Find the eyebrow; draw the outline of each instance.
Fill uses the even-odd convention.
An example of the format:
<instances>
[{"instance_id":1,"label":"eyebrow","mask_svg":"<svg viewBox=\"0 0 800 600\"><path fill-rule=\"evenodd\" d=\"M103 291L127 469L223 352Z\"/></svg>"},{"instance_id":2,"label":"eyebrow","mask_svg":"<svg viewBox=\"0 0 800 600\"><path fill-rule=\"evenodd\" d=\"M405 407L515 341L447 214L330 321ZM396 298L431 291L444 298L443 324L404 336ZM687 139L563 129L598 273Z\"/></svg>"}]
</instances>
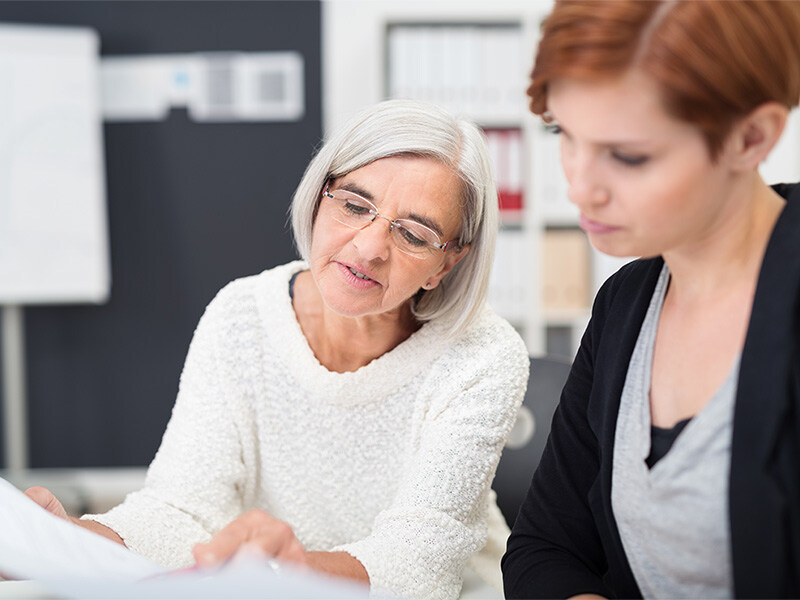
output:
<instances>
[{"instance_id":1,"label":"eyebrow","mask_svg":"<svg viewBox=\"0 0 800 600\"><path fill-rule=\"evenodd\" d=\"M354 183L344 183L339 186L339 188L350 192L360 196L374 203L375 200L372 194L362 188Z\"/></svg>"},{"instance_id":2,"label":"eyebrow","mask_svg":"<svg viewBox=\"0 0 800 600\"><path fill-rule=\"evenodd\" d=\"M427 227L435 232L441 237L444 235L442 230L438 225L438 224L429 218L415 213L411 213L406 217L402 217L406 220L413 220ZM350 192L360 196L369 201L375 204L375 199L373 195L356 184L354 183L344 183L339 186L339 188Z\"/></svg>"},{"instance_id":3,"label":"eyebrow","mask_svg":"<svg viewBox=\"0 0 800 600\"><path fill-rule=\"evenodd\" d=\"M440 228L435 222L428 218L418 214L414 213L409 213L408 219L416 221L434 231L442 238L444 234Z\"/></svg>"},{"instance_id":4,"label":"eyebrow","mask_svg":"<svg viewBox=\"0 0 800 600\"><path fill-rule=\"evenodd\" d=\"M636 140L607 140L598 142L594 141L592 143L600 147L613 149L631 147L638 150L641 145L646 147L651 143L647 140ZM562 126L558 121L554 120L547 124L548 128L558 127L564 135L571 138L569 131Z\"/></svg>"}]
</instances>

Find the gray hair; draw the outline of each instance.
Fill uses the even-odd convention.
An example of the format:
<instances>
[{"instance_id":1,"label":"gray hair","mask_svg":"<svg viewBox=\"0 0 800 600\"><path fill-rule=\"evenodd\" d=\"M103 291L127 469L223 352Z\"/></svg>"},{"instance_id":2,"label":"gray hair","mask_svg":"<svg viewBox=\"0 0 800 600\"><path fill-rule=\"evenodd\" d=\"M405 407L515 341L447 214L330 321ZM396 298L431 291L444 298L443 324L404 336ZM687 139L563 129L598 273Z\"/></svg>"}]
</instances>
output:
<instances>
[{"instance_id":1,"label":"gray hair","mask_svg":"<svg viewBox=\"0 0 800 600\"><path fill-rule=\"evenodd\" d=\"M469 253L431 290L422 290L412 298L412 312L419 321L442 319L449 321L453 336L474 322L485 303L493 260L499 219L497 194L485 137L479 128L469 121L458 119L436 105L410 100L389 100L367 108L329 138L309 164L295 192L290 210L295 243L301 257L309 262L313 224L324 186L328 180L340 177L382 158L401 155L428 157L438 161L454 171L462 182L461 202L462 216L458 245L470 244Z\"/></svg>"}]
</instances>

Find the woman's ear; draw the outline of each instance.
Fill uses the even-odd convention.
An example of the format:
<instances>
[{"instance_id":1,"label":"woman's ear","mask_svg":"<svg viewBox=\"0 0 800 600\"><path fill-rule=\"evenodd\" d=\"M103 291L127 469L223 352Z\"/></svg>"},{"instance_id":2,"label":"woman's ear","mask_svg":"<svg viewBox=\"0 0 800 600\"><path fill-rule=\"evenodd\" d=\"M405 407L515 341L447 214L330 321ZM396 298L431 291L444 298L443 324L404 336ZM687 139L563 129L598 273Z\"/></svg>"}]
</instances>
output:
<instances>
[{"instance_id":1,"label":"woman's ear","mask_svg":"<svg viewBox=\"0 0 800 600\"><path fill-rule=\"evenodd\" d=\"M446 252L445 257L445 261L441 269L435 274L428 279L424 288L428 290L436 287L439 283L468 253L470 248L470 244L467 244L460 249Z\"/></svg>"},{"instance_id":2,"label":"woman's ear","mask_svg":"<svg viewBox=\"0 0 800 600\"><path fill-rule=\"evenodd\" d=\"M767 157L780 138L785 127L789 111L787 107L777 102L768 102L760 105L736 123L729 137L732 165L737 170L751 170L757 168Z\"/></svg>"}]
</instances>

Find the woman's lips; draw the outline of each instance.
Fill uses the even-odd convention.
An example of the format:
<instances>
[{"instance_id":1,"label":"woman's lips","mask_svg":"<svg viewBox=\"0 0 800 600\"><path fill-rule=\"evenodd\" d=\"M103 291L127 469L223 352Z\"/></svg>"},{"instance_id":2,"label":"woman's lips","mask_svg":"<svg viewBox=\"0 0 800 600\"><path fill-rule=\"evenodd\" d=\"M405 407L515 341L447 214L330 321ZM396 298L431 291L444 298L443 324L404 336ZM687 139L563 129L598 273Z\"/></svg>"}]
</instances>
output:
<instances>
[{"instance_id":1,"label":"woman's lips","mask_svg":"<svg viewBox=\"0 0 800 600\"><path fill-rule=\"evenodd\" d=\"M589 234L605 234L612 233L619 230L620 227L608 225L592 220L582 215L580 217L579 225L582 230Z\"/></svg>"},{"instance_id":2,"label":"woman's lips","mask_svg":"<svg viewBox=\"0 0 800 600\"><path fill-rule=\"evenodd\" d=\"M337 263L340 271L347 282L354 287L361 289L367 289L379 285L378 282L370 278L369 274L362 271L357 266L352 266L342 263Z\"/></svg>"}]
</instances>

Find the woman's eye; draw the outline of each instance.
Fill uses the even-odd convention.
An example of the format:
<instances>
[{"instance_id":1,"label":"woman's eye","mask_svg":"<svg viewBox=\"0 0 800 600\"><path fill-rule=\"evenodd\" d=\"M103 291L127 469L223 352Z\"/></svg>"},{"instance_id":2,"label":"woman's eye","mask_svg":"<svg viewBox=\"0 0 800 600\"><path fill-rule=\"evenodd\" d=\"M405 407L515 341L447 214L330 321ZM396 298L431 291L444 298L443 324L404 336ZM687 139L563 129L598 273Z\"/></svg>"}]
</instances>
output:
<instances>
[{"instance_id":1,"label":"woman's eye","mask_svg":"<svg viewBox=\"0 0 800 600\"><path fill-rule=\"evenodd\" d=\"M402 236L405 241L410 244L418 247L425 246L426 242L413 234L413 233L404 227L400 227L399 229Z\"/></svg>"},{"instance_id":2,"label":"woman's eye","mask_svg":"<svg viewBox=\"0 0 800 600\"><path fill-rule=\"evenodd\" d=\"M641 166L649 160L649 156L639 155L630 155L618 152L612 152L612 157L617 161L627 166Z\"/></svg>"},{"instance_id":3,"label":"woman's eye","mask_svg":"<svg viewBox=\"0 0 800 600\"><path fill-rule=\"evenodd\" d=\"M562 133L562 129L561 126L555 123L551 123L546 125L545 126L545 131L551 134L558 135Z\"/></svg>"},{"instance_id":4,"label":"woman's eye","mask_svg":"<svg viewBox=\"0 0 800 600\"><path fill-rule=\"evenodd\" d=\"M355 215L363 215L369 213L369 209L368 207L352 203L353 202L346 201L344 205L344 209L348 212Z\"/></svg>"}]
</instances>

